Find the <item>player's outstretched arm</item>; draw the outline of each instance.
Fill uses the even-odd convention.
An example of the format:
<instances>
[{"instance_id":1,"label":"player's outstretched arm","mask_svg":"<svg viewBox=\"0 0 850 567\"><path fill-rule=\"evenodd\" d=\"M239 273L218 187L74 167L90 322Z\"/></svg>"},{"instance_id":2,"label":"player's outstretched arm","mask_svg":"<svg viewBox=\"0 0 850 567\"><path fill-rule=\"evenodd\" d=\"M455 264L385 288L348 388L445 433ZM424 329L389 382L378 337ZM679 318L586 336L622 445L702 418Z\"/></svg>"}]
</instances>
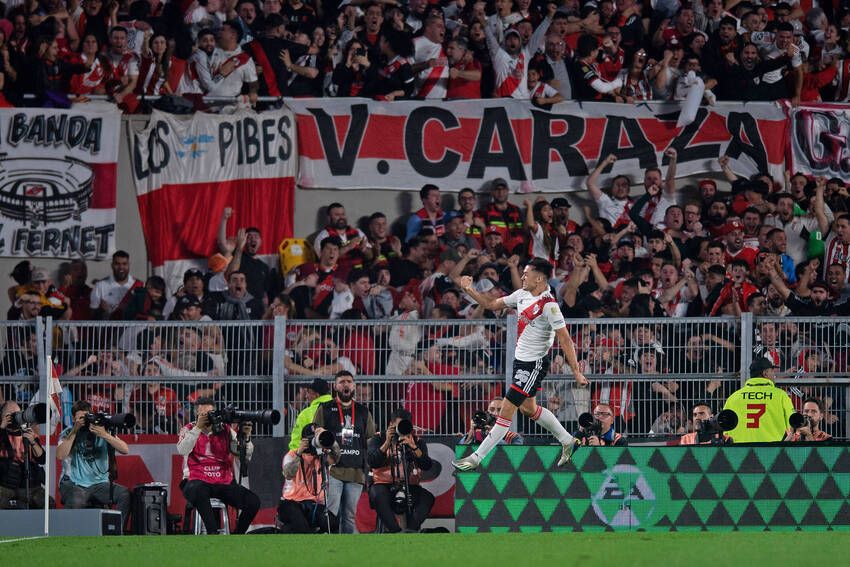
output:
<instances>
[{"instance_id":1,"label":"player's outstretched arm","mask_svg":"<svg viewBox=\"0 0 850 567\"><path fill-rule=\"evenodd\" d=\"M493 299L489 295L480 293L475 290L473 286L473 279L469 276L464 276L461 278L460 285L461 289L480 305L488 310L495 311L499 311L505 308L506 305L502 298Z\"/></svg>"}]
</instances>

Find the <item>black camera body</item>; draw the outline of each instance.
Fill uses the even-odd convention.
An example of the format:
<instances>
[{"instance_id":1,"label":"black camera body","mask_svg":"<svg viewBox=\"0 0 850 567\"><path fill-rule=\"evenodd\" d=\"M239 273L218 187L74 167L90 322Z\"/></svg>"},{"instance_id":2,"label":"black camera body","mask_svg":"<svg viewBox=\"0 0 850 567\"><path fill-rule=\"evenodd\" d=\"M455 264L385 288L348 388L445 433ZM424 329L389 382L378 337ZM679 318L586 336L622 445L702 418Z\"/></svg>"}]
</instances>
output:
<instances>
[{"instance_id":1,"label":"black camera body","mask_svg":"<svg viewBox=\"0 0 850 567\"><path fill-rule=\"evenodd\" d=\"M495 424L496 419L493 415L481 410L476 411L472 418L473 425L476 430L484 430L488 426L492 428Z\"/></svg>"},{"instance_id":2,"label":"black camera body","mask_svg":"<svg viewBox=\"0 0 850 567\"><path fill-rule=\"evenodd\" d=\"M402 419L396 426L395 434L393 434L392 441L397 444L401 436L405 436L410 435L413 431L413 426L411 421L406 419Z\"/></svg>"},{"instance_id":3,"label":"black camera body","mask_svg":"<svg viewBox=\"0 0 850 567\"><path fill-rule=\"evenodd\" d=\"M365 56L367 52L366 53L366 49L361 47L355 50L355 56Z\"/></svg>"},{"instance_id":4,"label":"black camera body","mask_svg":"<svg viewBox=\"0 0 850 567\"><path fill-rule=\"evenodd\" d=\"M585 438L594 436L602 438L602 424L598 419L594 418L592 414L586 412L579 415L578 422L582 429L581 436Z\"/></svg>"},{"instance_id":5,"label":"black camera body","mask_svg":"<svg viewBox=\"0 0 850 567\"><path fill-rule=\"evenodd\" d=\"M210 424L213 433L218 434L222 432L225 424L236 423L254 422L265 425L275 425L279 423L281 418L279 410L266 410L250 411L240 410L237 406L230 405L224 408L211 411L207 414L207 418Z\"/></svg>"},{"instance_id":6,"label":"black camera body","mask_svg":"<svg viewBox=\"0 0 850 567\"><path fill-rule=\"evenodd\" d=\"M46 419L46 403L36 403L30 405L24 410L11 414L11 423L9 427L9 431L20 431L29 428L32 424L44 423Z\"/></svg>"},{"instance_id":7,"label":"black camera body","mask_svg":"<svg viewBox=\"0 0 850 567\"><path fill-rule=\"evenodd\" d=\"M307 448L307 452L314 455L332 448L335 442L335 436L331 431L325 430L321 432L318 436L315 433L315 425L311 423L302 428L302 440L307 438L310 442Z\"/></svg>"},{"instance_id":8,"label":"black camera body","mask_svg":"<svg viewBox=\"0 0 850 567\"><path fill-rule=\"evenodd\" d=\"M128 429L134 427L136 423L136 419L134 415L129 413L124 413L112 415L102 412L88 412L84 418L85 426L88 427L92 425L101 426L107 428L119 428Z\"/></svg>"},{"instance_id":9,"label":"black camera body","mask_svg":"<svg viewBox=\"0 0 850 567\"><path fill-rule=\"evenodd\" d=\"M795 431L803 427L809 427L811 431L815 431L814 430L815 425L813 420L809 416L802 414L798 412L793 412L789 417L789 424Z\"/></svg>"},{"instance_id":10,"label":"black camera body","mask_svg":"<svg viewBox=\"0 0 850 567\"><path fill-rule=\"evenodd\" d=\"M737 425L738 421L737 414L731 410L726 409L706 420L701 420L696 429L698 440L701 444L722 436L723 432L733 430Z\"/></svg>"}]
</instances>

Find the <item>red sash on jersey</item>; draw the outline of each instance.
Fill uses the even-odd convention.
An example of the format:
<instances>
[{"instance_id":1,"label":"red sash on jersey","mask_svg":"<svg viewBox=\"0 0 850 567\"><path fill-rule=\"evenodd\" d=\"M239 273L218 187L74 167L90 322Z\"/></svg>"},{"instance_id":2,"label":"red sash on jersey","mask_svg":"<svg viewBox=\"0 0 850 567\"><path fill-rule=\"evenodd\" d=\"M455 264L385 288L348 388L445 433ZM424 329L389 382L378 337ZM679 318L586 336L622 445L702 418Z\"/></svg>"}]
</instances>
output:
<instances>
[{"instance_id":1,"label":"red sash on jersey","mask_svg":"<svg viewBox=\"0 0 850 567\"><path fill-rule=\"evenodd\" d=\"M631 221L629 214L632 204L632 200L627 200L623 210L621 214L616 221L613 226L615 228L628 225Z\"/></svg>"},{"instance_id":2,"label":"red sash on jersey","mask_svg":"<svg viewBox=\"0 0 850 567\"><path fill-rule=\"evenodd\" d=\"M137 84L136 92L140 94L149 95L159 94L155 92L156 86L159 81L159 69L153 58L143 57L141 61L139 73L139 81Z\"/></svg>"},{"instance_id":3,"label":"red sash on jersey","mask_svg":"<svg viewBox=\"0 0 850 567\"><path fill-rule=\"evenodd\" d=\"M134 56L133 52L128 52L123 54L117 65L113 65L112 73L116 79L122 79L126 76L129 69L129 64L132 60Z\"/></svg>"},{"instance_id":4,"label":"red sash on jersey","mask_svg":"<svg viewBox=\"0 0 850 567\"><path fill-rule=\"evenodd\" d=\"M99 86L104 85L109 78L108 74L110 69L103 65L101 59L96 56L89 71L85 73L76 74L72 77L70 85L71 92L75 94L82 95L93 93Z\"/></svg>"},{"instance_id":5,"label":"red sash on jersey","mask_svg":"<svg viewBox=\"0 0 850 567\"><path fill-rule=\"evenodd\" d=\"M247 45L256 62L262 69L262 77L268 90L270 96L280 97L281 93L278 87L276 74L261 44L256 39Z\"/></svg>"},{"instance_id":6,"label":"red sash on jersey","mask_svg":"<svg viewBox=\"0 0 850 567\"><path fill-rule=\"evenodd\" d=\"M391 76L399 70L403 65L405 61L399 56L397 56L377 73L383 78L387 78Z\"/></svg>"},{"instance_id":7,"label":"red sash on jersey","mask_svg":"<svg viewBox=\"0 0 850 567\"><path fill-rule=\"evenodd\" d=\"M215 71L214 75L219 75L219 72L222 66L231 62L235 63L234 70L244 65L251 60L251 55L243 51L243 52L232 56L223 62Z\"/></svg>"},{"instance_id":8,"label":"red sash on jersey","mask_svg":"<svg viewBox=\"0 0 850 567\"><path fill-rule=\"evenodd\" d=\"M445 66L436 66L430 69L431 71L419 91L418 98L425 99L440 79ZM439 58L446 58L445 53L442 47L440 47Z\"/></svg>"},{"instance_id":9,"label":"red sash on jersey","mask_svg":"<svg viewBox=\"0 0 850 567\"><path fill-rule=\"evenodd\" d=\"M544 97L545 83L539 81L530 94L530 98L540 97Z\"/></svg>"},{"instance_id":10,"label":"red sash on jersey","mask_svg":"<svg viewBox=\"0 0 850 567\"><path fill-rule=\"evenodd\" d=\"M658 196L650 198L645 207L642 216L647 222L650 222L652 218L660 200L660 195Z\"/></svg>"},{"instance_id":11,"label":"red sash on jersey","mask_svg":"<svg viewBox=\"0 0 850 567\"><path fill-rule=\"evenodd\" d=\"M517 341L521 337L526 327L542 314L546 305L550 303L557 303L551 296L547 296L540 299L534 303L528 306L525 310L521 312L518 321L518 326Z\"/></svg>"},{"instance_id":12,"label":"red sash on jersey","mask_svg":"<svg viewBox=\"0 0 850 567\"><path fill-rule=\"evenodd\" d=\"M502 97L511 97L520 85L524 74L525 58L525 53L521 52L517 60L516 66L500 84L497 90L497 96Z\"/></svg>"},{"instance_id":13,"label":"red sash on jersey","mask_svg":"<svg viewBox=\"0 0 850 567\"><path fill-rule=\"evenodd\" d=\"M311 305L314 310L318 310L327 297L334 291L334 271L330 273L317 283ZM321 268L318 265L315 271L319 272Z\"/></svg>"},{"instance_id":14,"label":"red sash on jersey","mask_svg":"<svg viewBox=\"0 0 850 567\"><path fill-rule=\"evenodd\" d=\"M836 237L828 244L824 257L824 264L827 268L833 264L839 264L843 266L845 271L845 283L850 279L850 244L845 244L841 242L840 238Z\"/></svg>"}]
</instances>

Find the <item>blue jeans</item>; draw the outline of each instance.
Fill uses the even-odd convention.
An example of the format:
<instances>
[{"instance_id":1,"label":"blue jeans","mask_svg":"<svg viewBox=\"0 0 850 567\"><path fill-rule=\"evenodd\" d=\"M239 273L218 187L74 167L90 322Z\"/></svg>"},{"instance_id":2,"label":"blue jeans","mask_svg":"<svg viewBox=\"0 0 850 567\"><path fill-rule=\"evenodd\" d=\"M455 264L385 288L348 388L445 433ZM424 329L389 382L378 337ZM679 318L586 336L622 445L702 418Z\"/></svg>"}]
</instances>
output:
<instances>
[{"instance_id":1,"label":"blue jeans","mask_svg":"<svg viewBox=\"0 0 850 567\"><path fill-rule=\"evenodd\" d=\"M352 482L344 482L335 478L330 477L328 485L327 498L328 510L338 518L340 530L340 533L349 534L358 533L355 521L355 516L357 505L363 489L363 485Z\"/></svg>"}]
</instances>

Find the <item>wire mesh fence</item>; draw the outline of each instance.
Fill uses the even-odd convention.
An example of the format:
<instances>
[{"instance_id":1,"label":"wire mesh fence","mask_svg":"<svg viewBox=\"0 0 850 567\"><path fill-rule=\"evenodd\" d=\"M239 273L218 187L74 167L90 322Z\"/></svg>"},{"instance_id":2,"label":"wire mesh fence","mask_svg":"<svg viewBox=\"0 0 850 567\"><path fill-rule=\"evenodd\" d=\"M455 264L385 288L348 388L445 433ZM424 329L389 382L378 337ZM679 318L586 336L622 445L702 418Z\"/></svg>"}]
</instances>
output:
<instances>
[{"instance_id":1,"label":"wire mesh fence","mask_svg":"<svg viewBox=\"0 0 850 567\"><path fill-rule=\"evenodd\" d=\"M38 360L40 349L35 319L27 321L0 321L0 346L2 346L2 355L0 359L0 401L12 400L23 406L29 403L38 390Z\"/></svg>"},{"instance_id":2,"label":"wire mesh fence","mask_svg":"<svg viewBox=\"0 0 850 567\"><path fill-rule=\"evenodd\" d=\"M208 397L221 404L233 404L248 411L272 407L273 322L169 322L165 323L125 322L119 323L58 321L53 324L51 351L60 373L64 389L63 401L68 409L75 400L87 400L94 410L109 413L133 412L137 419L136 431L140 433L172 434L193 418L191 407L198 398ZM261 426L258 434L271 434L271 427ZM63 420L70 424L71 411L64 411Z\"/></svg>"},{"instance_id":3,"label":"wire mesh fence","mask_svg":"<svg viewBox=\"0 0 850 567\"><path fill-rule=\"evenodd\" d=\"M570 431L578 430L578 415L591 412L599 404L609 405L615 418L615 430L626 435L669 435L688 431L690 410L696 402L708 403L716 410L721 407L725 398L739 386L740 355L737 347L741 332L740 320L731 318L569 320L566 324L575 344L580 369L592 382L587 388L577 386L567 368L563 353L555 347L550 354L550 378L543 383L537 402L554 413ZM528 420L519 418L518 429L526 435L541 435L546 432Z\"/></svg>"},{"instance_id":4,"label":"wire mesh fence","mask_svg":"<svg viewBox=\"0 0 850 567\"><path fill-rule=\"evenodd\" d=\"M34 322L3 322L2 333L3 356L0 371L3 398L26 404L39 386L38 352L51 353L63 384L63 418L69 421L72 402L85 398L97 411L135 413L138 432L171 434L193 418L191 406L200 397L211 397L219 404L234 404L245 410L280 409L284 419L279 428L261 427L257 434L284 435L307 402L304 386L318 377L330 380L337 371L348 370L357 377L357 399L369 406L380 429L384 427L394 409L405 406L413 414L415 427L423 434L462 436L469 431L475 411L484 411L504 395L510 379L516 341L516 318L497 320L445 320L319 321L309 320L233 322L47 322L45 344L40 344ZM779 383L788 390L800 410L806 397L818 397L825 405L824 431L841 438L848 434L850 321L789 318L769 319L735 318L568 320L582 372L592 381L588 387L577 387L557 344L549 356L549 372L536 399L570 429L576 429L578 416L602 403L611 406L617 429L629 436L678 434L688 429L690 410L696 402L706 402L717 411L739 384L754 356L771 356L780 367ZM534 423L521 417L516 420L517 431L527 436L544 433Z\"/></svg>"},{"instance_id":5,"label":"wire mesh fence","mask_svg":"<svg viewBox=\"0 0 850 567\"><path fill-rule=\"evenodd\" d=\"M816 317L808 318L793 318L761 317L754 320L752 327L752 352L742 353L751 355L752 360L765 357L777 366L777 384L788 392L796 410L803 411L804 402L811 397L821 402L823 409L821 429L834 437L847 437L850 432L850 345L850 320L845 319Z\"/></svg>"}]
</instances>

